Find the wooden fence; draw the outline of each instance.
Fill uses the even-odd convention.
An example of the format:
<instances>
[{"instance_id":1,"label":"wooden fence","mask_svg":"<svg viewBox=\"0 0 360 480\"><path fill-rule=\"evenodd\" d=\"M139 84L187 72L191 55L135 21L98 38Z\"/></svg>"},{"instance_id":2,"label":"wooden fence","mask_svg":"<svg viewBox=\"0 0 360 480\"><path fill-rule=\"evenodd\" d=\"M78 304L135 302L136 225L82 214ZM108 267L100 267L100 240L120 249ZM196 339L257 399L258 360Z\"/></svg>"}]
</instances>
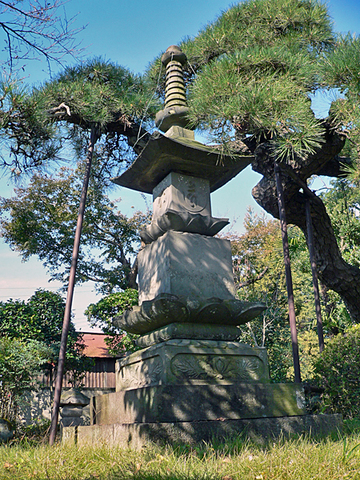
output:
<instances>
[{"instance_id":1,"label":"wooden fence","mask_svg":"<svg viewBox=\"0 0 360 480\"><path fill-rule=\"evenodd\" d=\"M115 388L115 358L94 358L94 364L90 371L86 372L79 386L86 388ZM49 372L49 373L41 375L39 379L40 383L44 386L49 387L54 383L54 372ZM62 388L73 387L71 380L72 376L68 373L66 373L63 378Z\"/></svg>"}]
</instances>

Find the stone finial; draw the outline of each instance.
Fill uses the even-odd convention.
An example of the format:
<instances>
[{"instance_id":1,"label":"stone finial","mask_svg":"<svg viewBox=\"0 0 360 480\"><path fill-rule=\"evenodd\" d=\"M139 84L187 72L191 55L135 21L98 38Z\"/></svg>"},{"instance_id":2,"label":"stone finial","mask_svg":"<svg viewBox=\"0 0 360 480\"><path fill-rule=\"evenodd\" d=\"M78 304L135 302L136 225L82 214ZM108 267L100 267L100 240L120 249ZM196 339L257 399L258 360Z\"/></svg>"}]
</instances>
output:
<instances>
[{"instance_id":1,"label":"stone finial","mask_svg":"<svg viewBox=\"0 0 360 480\"><path fill-rule=\"evenodd\" d=\"M187 125L186 115L188 111L186 100L186 91L183 73L183 66L186 62L186 56L178 46L172 45L166 50L161 59L163 64L166 68L165 99L165 108L156 115L156 126L161 130L166 133L173 127L177 127L176 132L182 136L188 136L180 133L179 129L184 129Z\"/></svg>"},{"instance_id":2,"label":"stone finial","mask_svg":"<svg viewBox=\"0 0 360 480\"><path fill-rule=\"evenodd\" d=\"M174 61L178 62L182 65L185 65L187 59L185 54L179 47L175 45L170 45L172 46L168 47L164 54L162 55L161 60L164 66L168 66L167 65L170 61Z\"/></svg>"}]
</instances>

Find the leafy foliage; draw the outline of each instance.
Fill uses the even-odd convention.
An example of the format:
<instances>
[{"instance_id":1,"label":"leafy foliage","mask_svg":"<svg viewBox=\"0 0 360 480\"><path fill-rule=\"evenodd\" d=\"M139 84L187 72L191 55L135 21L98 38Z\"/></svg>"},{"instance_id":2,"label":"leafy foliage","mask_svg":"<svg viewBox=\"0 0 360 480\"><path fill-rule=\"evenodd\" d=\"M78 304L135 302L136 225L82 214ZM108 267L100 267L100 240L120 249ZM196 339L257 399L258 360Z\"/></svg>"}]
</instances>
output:
<instances>
[{"instance_id":1,"label":"leafy foliage","mask_svg":"<svg viewBox=\"0 0 360 480\"><path fill-rule=\"evenodd\" d=\"M10 156L2 158L2 165L17 175L35 168L39 168L61 158L66 150L67 155L74 143L82 142L82 149L88 142L83 133L95 128L98 137L108 149L111 145L111 155L118 159L130 154L126 140L131 139L130 144L141 144L141 135L147 133L141 125L147 125L150 115L155 113L155 101L148 92L147 82L125 68L100 59L93 59L74 67L67 68L54 79L37 88L24 88L13 82L1 84L2 96L2 107L0 111L0 130L4 144Z\"/></svg>"},{"instance_id":2,"label":"leafy foliage","mask_svg":"<svg viewBox=\"0 0 360 480\"><path fill-rule=\"evenodd\" d=\"M338 36L335 47L333 50L325 55L321 64L321 78L324 88L329 89L333 89L338 92L337 98L333 102L329 113L335 127L345 135L349 141L350 145L350 153L354 163L354 167L350 172L353 179L359 181L360 141L360 95L359 76L358 76L360 61L360 38L357 36L351 36L349 34L345 36Z\"/></svg>"},{"instance_id":3,"label":"leafy foliage","mask_svg":"<svg viewBox=\"0 0 360 480\"><path fill-rule=\"evenodd\" d=\"M59 153L63 144L63 139L56 136L56 130L53 123L49 121L44 112L46 106L44 99L32 97L24 86L11 80L0 82L0 95L2 107L0 111L0 138L3 151L1 158L1 165L6 170L10 169L11 173L15 177L30 168L38 167L44 163L48 163L59 158Z\"/></svg>"},{"instance_id":4,"label":"leafy foliage","mask_svg":"<svg viewBox=\"0 0 360 480\"><path fill-rule=\"evenodd\" d=\"M134 306L138 304L138 291L133 289L128 289L124 291L108 295L95 304L90 304L85 312L88 318L89 323L93 326L100 327L108 336L105 340L109 348L109 354L116 356L122 355L126 352L136 351L134 340L139 336L121 331L113 325L112 320L115 315L120 315Z\"/></svg>"},{"instance_id":5,"label":"leafy foliage","mask_svg":"<svg viewBox=\"0 0 360 480\"><path fill-rule=\"evenodd\" d=\"M234 273L240 299L250 301L264 301L268 307L261 316L249 323L242 333L241 340L249 344L265 346L268 352L272 381L279 382L290 381L293 377L293 368L286 288L280 227L278 222L255 214L250 208L244 218L245 232L241 235L231 235ZM319 353L311 271L306 242L302 232L296 227L290 227L288 231L290 250L300 358L302 378L309 381L314 377L314 364ZM323 288L322 303L322 314L325 334L329 337L347 328L352 323L339 296Z\"/></svg>"},{"instance_id":6,"label":"leafy foliage","mask_svg":"<svg viewBox=\"0 0 360 480\"><path fill-rule=\"evenodd\" d=\"M360 199L359 190L356 184L350 180L345 179L331 180L331 188L321 196L327 208L338 244L343 257L349 264L360 267L360 231L359 227Z\"/></svg>"},{"instance_id":7,"label":"leafy foliage","mask_svg":"<svg viewBox=\"0 0 360 480\"><path fill-rule=\"evenodd\" d=\"M322 398L323 407L326 411L340 413L347 417L351 418L360 416L360 390L359 379L360 345L360 326L356 325L346 330L344 334L339 334L328 341L325 349L315 364L315 370L319 378L319 383L325 389Z\"/></svg>"},{"instance_id":8,"label":"leafy foliage","mask_svg":"<svg viewBox=\"0 0 360 480\"><path fill-rule=\"evenodd\" d=\"M65 303L62 297L58 294L53 292L42 290L37 290L33 296L31 296L27 302L18 300L10 300L0 303L0 318L1 332L0 336L6 336L10 338L27 339L33 339L44 343L50 346L60 342L62 322L64 313ZM78 335L75 331L73 324L70 325L70 338L76 341Z\"/></svg>"},{"instance_id":9,"label":"leafy foliage","mask_svg":"<svg viewBox=\"0 0 360 480\"><path fill-rule=\"evenodd\" d=\"M27 390L35 387L36 383L36 374L40 372L45 363L50 361L53 353L51 349L42 342L31 339L21 340L18 338L10 338L2 335L0 338L0 418L5 418L12 422L16 421L17 410L19 399L22 393Z\"/></svg>"},{"instance_id":10,"label":"leafy foliage","mask_svg":"<svg viewBox=\"0 0 360 480\"><path fill-rule=\"evenodd\" d=\"M73 121L83 128L89 128L94 124L98 125L103 133L107 131L109 125L118 122L128 123L130 119L142 119L148 115L147 108L154 113L154 105L147 102L147 93L146 85L140 76L133 74L123 67L95 58L77 66L67 68L54 80L45 84L43 88L33 92L36 97L45 98L51 111L55 116L60 114L62 110L56 108L63 104L69 121ZM62 119L66 120L66 116L61 116Z\"/></svg>"},{"instance_id":11,"label":"leafy foliage","mask_svg":"<svg viewBox=\"0 0 360 480\"><path fill-rule=\"evenodd\" d=\"M0 338L22 342L34 342L46 349L48 356L47 362L42 365L44 371L52 371L56 363L59 351L60 345L65 306L65 302L58 293L42 290L37 290L33 296L31 296L27 302L11 299L6 302L0 302ZM69 328L65 369L69 374L74 384L78 382L86 370L90 368L91 366L87 358L82 353L85 346L82 341L81 335L76 332L73 324L71 321Z\"/></svg>"}]
</instances>

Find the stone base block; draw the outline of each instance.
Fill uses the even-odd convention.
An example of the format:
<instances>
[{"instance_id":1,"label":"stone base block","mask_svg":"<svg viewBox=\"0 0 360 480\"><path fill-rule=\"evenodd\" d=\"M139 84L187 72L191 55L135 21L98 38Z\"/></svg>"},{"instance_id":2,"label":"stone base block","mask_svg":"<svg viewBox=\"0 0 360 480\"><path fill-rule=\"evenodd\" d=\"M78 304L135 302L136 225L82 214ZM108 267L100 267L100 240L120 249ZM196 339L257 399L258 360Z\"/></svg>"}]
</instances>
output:
<instances>
[{"instance_id":1,"label":"stone base block","mask_svg":"<svg viewBox=\"0 0 360 480\"><path fill-rule=\"evenodd\" d=\"M169 231L139 252L138 259L139 306L144 301L153 299L160 294L164 293L177 295L181 298L196 300L201 300L205 298L217 297L223 300L234 299L236 294L233 277L231 255L231 246L228 240L196 234Z\"/></svg>"},{"instance_id":2,"label":"stone base block","mask_svg":"<svg viewBox=\"0 0 360 480\"><path fill-rule=\"evenodd\" d=\"M110 425L99 425L72 427L64 428L62 432L62 443L76 443L81 446L86 444L129 447L136 449L148 445L150 441L159 444L175 444L196 445L202 442L210 442L216 440L225 442L230 438L241 436L245 439L249 439L262 445L283 437L287 438L302 434L307 434L319 438L342 430L342 415L304 415L303 416L270 418L265 418L234 420L218 420L195 422L156 423L130 424L119 423Z\"/></svg>"},{"instance_id":3,"label":"stone base block","mask_svg":"<svg viewBox=\"0 0 360 480\"><path fill-rule=\"evenodd\" d=\"M92 398L91 408L92 416L92 424L172 422L192 422L252 418L293 416L305 414L305 401L302 386L298 384L245 384L230 385L172 385L142 388L133 390L123 391Z\"/></svg>"},{"instance_id":4,"label":"stone base block","mask_svg":"<svg viewBox=\"0 0 360 480\"><path fill-rule=\"evenodd\" d=\"M270 382L266 348L254 347L237 342L201 340L177 340L173 339L141 350L117 361L115 374L116 378L116 391L129 390L147 386L197 384L205 385L214 384L263 383Z\"/></svg>"}]
</instances>

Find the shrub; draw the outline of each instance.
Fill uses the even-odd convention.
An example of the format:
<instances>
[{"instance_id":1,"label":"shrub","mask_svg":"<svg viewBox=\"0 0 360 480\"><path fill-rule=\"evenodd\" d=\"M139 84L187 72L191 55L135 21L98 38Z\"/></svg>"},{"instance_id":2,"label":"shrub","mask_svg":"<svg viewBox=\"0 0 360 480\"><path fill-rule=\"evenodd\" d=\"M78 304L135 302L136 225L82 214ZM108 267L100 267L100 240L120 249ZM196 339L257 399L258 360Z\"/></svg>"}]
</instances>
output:
<instances>
[{"instance_id":1,"label":"shrub","mask_svg":"<svg viewBox=\"0 0 360 480\"><path fill-rule=\"evenodd\" d=\"M16 421L18 402L20 397L23 392L36 386L36 376L40 371L44 363L48 362L52 353L50 348L43 343L32 340L22 341L18 339L13 339L5 337L0 337L0 418L4 418L12 422Z\"/></svg>"},{"instance_id":2,"label":"shrub","mask_svg":"<svg viewBox=\"0 0 360 480\"><path fill-rule=\"evenodd\" d=\"M322 403L323 411L341 413L348 418L360 417L360 384L359 380L360 368L360 324L346 330L344 334L340 334L329 340L323 352L315 363L315 371L317 375L320 386L324 388L324 392L322 396Z\"/></svg>"}]
</instances>

